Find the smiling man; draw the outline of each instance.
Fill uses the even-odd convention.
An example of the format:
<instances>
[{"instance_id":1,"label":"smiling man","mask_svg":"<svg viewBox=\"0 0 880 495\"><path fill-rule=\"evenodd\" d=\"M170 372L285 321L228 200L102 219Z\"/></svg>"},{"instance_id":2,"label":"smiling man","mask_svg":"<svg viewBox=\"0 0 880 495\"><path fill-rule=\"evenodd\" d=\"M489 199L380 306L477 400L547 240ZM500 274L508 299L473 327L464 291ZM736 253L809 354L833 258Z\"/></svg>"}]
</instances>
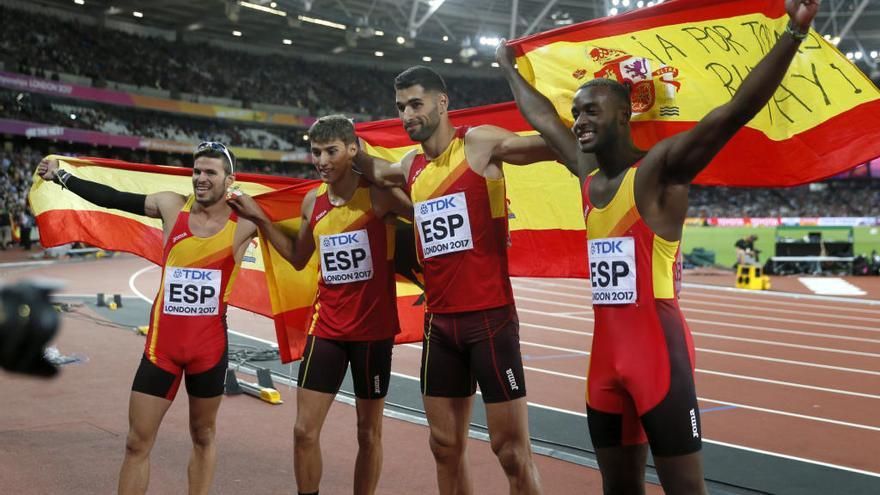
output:
<instances>
[{"instance_id":1,"label":"smiling man","mask_svg":"<svg viewBox=\"0 0 880 495\"><path fill-rule=\"evenodd\" d=\"M188 467L189 494L207 494L213 478L216 455L214 442L217 412L222 398L227 361L227 330L225 317L228 297L247 246L256 233L256 226L248 220L240 220L225 200L228 188L233 184L235 159L222 143L204 142L195 150L192 180L194 194L186 196L173 192L162 192L146 195L119 191L105 185L81 179L58 167L58 161L45 159L38 165L38 174L45 180L51 180L96 205L162 220L164 245L162 282L153 305L144 352L132 386L129 408L129 430L118 488L119 494L143 494L147 490L150 469L149 456L164 415L172 403L184 374L189 400L190 429L193 447Z\"/></svg>"},{"instance_id":2,"label":"smiling man","mask_svg":"<svg viewBox=\"0 0 880 495\"><path fill-rule=\"evenodd\" d=\"M344 116L336 115L321 118L312 125L308 134L315 165L323 184L307 193L303 201L301 226L295 240L276 228L251 197L243 194L229 200L242 217L252 219L276 250L298 270L303 269L317 248L320 262L318 290L304 355L299 368L296 423L294 430L294 469L300 495L317 494L322 473L322 461L319 440L323 423L350 363L356 398L358 452L354 472L354 494L372 494L375 490L382 466L381 421L390 378L392 347L399 328L393 259L394 255L396 215L411 218L411 203L399 189L384 189L371 185L352 169L352 161L358 150L353 122Z\"/></svg>"},{"instance_id":3,"label":"smiling man","mask_svg":"<svg viewBox=\"0 0 880 495\"><path fill-rule=\"evenodd\" d=\"M595 326L587 382L588 426L603 479L604 493L644 494L645 465L649 443L665 494L706 494L702 462L700 417L694 381L695 355L692 337L677 301L677 286L682 274L677 260L688 203L689 186L728 141L764 107L781 83L818 10L819 0L786 0L789 23L773 47L743 81L732 100L710 112L691 129L661 141L646 151L634 145L629 124L632 112L629 88L614 80L597 78L579 87L572 101L573 128L569 129L558 116L552 103L535 89L516 71L514 50L502 42L497 51L497 60L503 69L519 107L530 124L544 136L562 161L581 182L586 223Z\"/></svg>"}]
</instances>

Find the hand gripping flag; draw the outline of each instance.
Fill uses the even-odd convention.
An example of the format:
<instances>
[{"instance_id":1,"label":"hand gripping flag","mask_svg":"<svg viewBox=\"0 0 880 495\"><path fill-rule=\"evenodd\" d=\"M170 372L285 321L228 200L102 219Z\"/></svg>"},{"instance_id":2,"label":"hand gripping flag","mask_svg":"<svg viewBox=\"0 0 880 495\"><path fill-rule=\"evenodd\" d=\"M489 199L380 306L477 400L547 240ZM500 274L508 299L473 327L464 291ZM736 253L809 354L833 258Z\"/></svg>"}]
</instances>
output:
<instances>
[{"instance_id":1,"label":"hand gripping flag","mask_svg":"<svg viewBox=\"0 0 880 495\"><path fill-rule=\"evenodd\" d=\"M564 27L514 41L520 73L552 101L561 117L571 123L571 102L576 89L596 76L614 79L631 86L634 141L645 149L662 139L691 128L709 111L729 101L749 72L782 36L788 19L782 0L672 0L653 7ZM695 182L701 184L735 186L791 186L823 179L880 156L880 91L862 72L813 29L802 44L784 80L768 104L729 143Z\"/></svg>"},{"instance_id":2,"label":"hand gripping flag","mask_svg":"<svg viewBox=\"0 0 880 495\"><path fill-rule=\"evenodd\" d=\"M59 186L36 177L28 197L40 231L41 243L47 247L73 242L84 242L104 249L134 253L158 265L162 263L163 241L161 220L96 206L72 193L61 194ZM254 238L246 251L229 301L232 305L270 317L274 319L282 362L301 358L316 292L318 272L317 256L313 257L303 271L297 271L266 242ZM61 156L51 156L60 160L61 167L74 172L78 177L108 185L122 191L147 194L163 191L173 191L185 195L192 194L191 169L140 164L94 158L79 159ZM317 185L317 181L239 173L236 182L244 192L252 195L272 220L282 229L293 235L299 227L302 200L307 192ZM420 341L422 333L421 289L404 277L398 275L398 305L402 331L396 338L397 343ZM410 237L397 242L403 252L398 264L400 271L412 276Z\"/></svg>"}]
</instances>

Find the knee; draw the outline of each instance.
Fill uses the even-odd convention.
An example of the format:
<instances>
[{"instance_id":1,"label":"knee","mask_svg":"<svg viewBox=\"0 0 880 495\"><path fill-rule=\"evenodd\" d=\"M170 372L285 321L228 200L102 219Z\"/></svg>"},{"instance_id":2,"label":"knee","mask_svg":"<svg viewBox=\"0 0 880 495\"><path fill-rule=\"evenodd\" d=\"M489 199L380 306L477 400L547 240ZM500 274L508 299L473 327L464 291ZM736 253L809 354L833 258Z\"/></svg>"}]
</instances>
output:
<instances>
[{"instance_id":1,"label":"knee","mask_svg":"<svg viewBox=\"0 0 880 495\"><path fill-rule=\"evenodd\" d=\"M359 425L357 433L358 445L363 450L372 450L381 447L381 428L377 427L374 425Z\"/></svg>"},{"instance_id":2,"label":"knee","mask_svg":"<svg viewBox=\"0 0 880 495\"><path fill-rule=\"evenodd\" d=\"M439 435L432 432L429 439L429 443L431 451L437 462L441 464L456 463L460 461L464 453L465 447L465 440L456 438L452 436Z\"/></svg>"},{"instance_id":3,"label":"knee","mask_svg":"<svg viewBox=\"0 0 880 495\"><path fill-rule=\"evenodd\" d=\"M294 445L300 447L307 447L317 445L319 438L319 432L317 429L308 427L305 425L297 423L294 428Z\"/></svg>"},{"instance_id":4,"label":"knee","mask_svg":"<svg viewBox=\"0 0 880 495\"><path fill-rule=\"evenodd\" d=\"M504 471L509 475L516 475L526 471L530 458L530 454L528 446L519 444L518 442L506 440L508 441L495 441L491 442L492 449Z\"/></svg>"},{"instance_id":5,"label":"knee","mask_svg":"<svg viewBox=\"0 0 880 495\"><path fill-rule=\"evenodd\" d=\"M148 436L133 430L129 432L126 441L126 455L130 457L144 457L148 455L152 446L154 438Z\"/></svg>"},{"instance_id":6,"label":"knee","mask_svg":"<svg viewBox=\"0 0 880 495\"><path fill-rule=\"evenodd\" d=\"M215 435L215 425L211 424L212 425L201 425L191 426L190 431L192 440L195 447L205 448L209 447L213 444Z\"/></svg>"}]
</instances>

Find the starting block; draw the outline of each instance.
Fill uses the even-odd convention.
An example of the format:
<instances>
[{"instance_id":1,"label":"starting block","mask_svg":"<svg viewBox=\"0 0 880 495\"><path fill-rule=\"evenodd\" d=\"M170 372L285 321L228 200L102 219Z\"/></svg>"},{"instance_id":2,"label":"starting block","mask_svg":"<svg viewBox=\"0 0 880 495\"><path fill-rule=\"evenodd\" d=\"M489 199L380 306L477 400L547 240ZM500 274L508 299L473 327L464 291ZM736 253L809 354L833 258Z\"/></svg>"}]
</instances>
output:
<instances>
[{"instance_id":1,"label":"starting block","mask_svg":"<svg viewBox=\"0 0 880 495\"><path fill-rule=\"evenodd\" d=\"M244 393L258 398L272 404L282 404L280 393L275 389L270 373L268 369L258 368L257 373L259 383L254 383L238 380L234 370L230 368L226 371L225 392L226 395L238 395Z\"/></svg>"},{"instance_id":2,"label":"starting block","mask_svg":"<svg viewBox=\"0 0 880 495\"><path fill-rule=\"evenodd\" d=\"M757 265L747 264L737 264L736 282L735 286L736 288L752 290L769 290L771 285L768 276L764 275L761 267Z\"/></svg>"}]
</instances>

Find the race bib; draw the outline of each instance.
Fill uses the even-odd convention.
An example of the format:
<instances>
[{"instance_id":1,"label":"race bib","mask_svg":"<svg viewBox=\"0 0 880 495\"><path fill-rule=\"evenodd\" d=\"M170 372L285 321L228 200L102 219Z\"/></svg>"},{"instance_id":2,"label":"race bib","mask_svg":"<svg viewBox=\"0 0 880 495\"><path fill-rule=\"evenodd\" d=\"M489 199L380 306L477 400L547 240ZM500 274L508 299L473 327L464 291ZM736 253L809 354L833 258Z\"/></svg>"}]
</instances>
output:
<instances>
[{"instance_id":1,"label":"race bib","mask_svg":"<svg viewBox=\"0 0 880 495\"><path fill-rule=\"evenodd\" d=\"M469 221L465 192L461 192L416 203L414 206L416 229L420 238L423 258L425 259L444 254L473 249L473 241Z\"/></svg>"},{"instance_id":2,"label":"race bib","mask_svg":"<svg viewBox=\"0 0 880 495\"><path fill-rule=\"evenodd\" d=\"M365 228L361 230L330 235L323 235L319 237L322 274L325 284L339 284L363 281L371 279L373 275L373 266L368 234Z\"/></svg>"},{"instance_id":3,"label":"race bib","mask_svg":"<svg viewBox=\"0 0 880 495\"><path fill-rule=\"evenodd\" d=\"M635 254L635 244L632 236L589 240L589 253L590 279L592 287L592 304L631 304L637 301L637 286Z\"/></svg>"},{"instance_id":4,"label":"race bib","mask_svg":"<svg viewBox=\"0 0 880 495\"><path fill-rule=\"evenodd\" d=\"M196 316L205 315L218 315L220 304L220 291L222 274L221 270L193 268L179 268L168 266L165 270L163 312L170 315Z\"/></svg>"}]
</instances>

